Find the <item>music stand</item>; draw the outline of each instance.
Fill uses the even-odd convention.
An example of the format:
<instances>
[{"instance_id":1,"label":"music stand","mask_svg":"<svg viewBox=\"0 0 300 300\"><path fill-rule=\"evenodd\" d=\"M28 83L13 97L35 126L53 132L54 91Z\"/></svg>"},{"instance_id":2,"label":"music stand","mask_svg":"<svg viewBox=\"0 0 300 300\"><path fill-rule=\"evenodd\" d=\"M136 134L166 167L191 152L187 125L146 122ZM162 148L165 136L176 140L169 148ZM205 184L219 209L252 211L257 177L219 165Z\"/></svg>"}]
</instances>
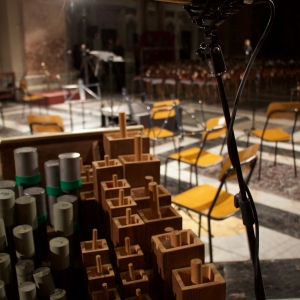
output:
<instances>
[{"instance_id":1,"label":"music stand","mask_svg":"<svg viewBox=\"0 0 300 300\"><path fill-rule=\"evenodd\" d=\"M113 103L112 94L113 84L112 79L113 81L112 74L113 62L124 62L124 59L120 56L115 55L113 52L107 51L100 51L94 50L96 51L90 51L90 54L96 57L97 59L96 67L95 68L95 73L97 69L97 73L98 72L100 61L108 62L109 64L109 73L110 93L110 102L111 116L113 116Z\"/></svg>"}]
</instances>

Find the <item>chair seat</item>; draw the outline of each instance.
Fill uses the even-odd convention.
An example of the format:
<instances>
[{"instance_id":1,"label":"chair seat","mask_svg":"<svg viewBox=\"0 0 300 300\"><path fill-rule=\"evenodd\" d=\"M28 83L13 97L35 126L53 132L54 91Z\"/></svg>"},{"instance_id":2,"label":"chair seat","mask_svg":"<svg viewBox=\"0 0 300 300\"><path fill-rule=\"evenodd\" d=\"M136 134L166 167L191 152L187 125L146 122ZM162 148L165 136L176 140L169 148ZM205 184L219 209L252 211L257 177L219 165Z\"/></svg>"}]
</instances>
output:
<instances>
[{"instance_id":1,"label":"chair seat","mask_svg":"<svg viewBox=\"0 0 300 300\"><path fill-rule=\"evenodd\" d=\"M34 95L29 95L24 97L23 100L24 101L35 101L44 99L45 98L41 95L36 94Z\"/></svg>"},{"instance_id":2,"label":"chair seat","mask_svg":"<svg viewBox=\"0 0 300 300\"><path fill-rule=\"evenodd\" d=\"M166 129L163 129L159 127L154 127L150 129L144 129L144 134L148 136L150 140L151 139L164 138L170 137L173 137L174 135L174 133L173 132Z\"/></svg>"},{"instance_id":3,"label":"chair seat","mask_svg":"<svg viewBox=\"0 0 300 300\"><path fill-rule=\"evenodd\" d=\"M202 152L200 157L197 162L197 158L200 150L201 149L197 147L193 147L170 155L168 159L179 160L179 157L181 162L184 162L193 165L197 163L197 166L205 168L206 167L214 165L219 163L223 161L223 156L219 155L202 150Z\"/></svg>"},{"instance_id":4,"label":"chair seat","mask_svg":"<svg viewBox=\"0 0 300 300\"><path fill-rule=\"evenodd\" d=\"M272 128L274 129L269 129L265 130L264 137L263 135L263 140L270 141L287 141L291 140L291 135L289 134L285 131L279 128ZM258 137L262 138L263 130L259 129L255 130L251 130L251 133Z\"/></svg>"},{"instance_id":5,"label":"chair seat","mask_svg":"<svg viewBox=\"0 0 300 300\"><path fill-rule=\"evenodd\" d=\"M197 186L178 195L173 197L172 200L173 203L201 214L202 215L207 215L212 202L219 188L206 184L205 185ZM234 195L232 195L227 192L222 190L219 195L218 200L211 214L211 218L218 220L221 220L227 217L236 213L239 209L235 208L234 203Z\"/></svg>"}]
</instances>

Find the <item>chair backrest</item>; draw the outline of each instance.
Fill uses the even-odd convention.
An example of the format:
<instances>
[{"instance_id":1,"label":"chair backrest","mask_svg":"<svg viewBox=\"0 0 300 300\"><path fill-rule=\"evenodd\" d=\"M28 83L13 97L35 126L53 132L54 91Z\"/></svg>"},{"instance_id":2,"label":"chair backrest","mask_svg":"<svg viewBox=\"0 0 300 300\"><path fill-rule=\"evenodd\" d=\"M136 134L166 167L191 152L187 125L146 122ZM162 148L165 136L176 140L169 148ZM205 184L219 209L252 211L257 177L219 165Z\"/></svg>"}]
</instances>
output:
<instances>
[{"instance_id":1,"label":"chair backrest","mask_svg":"<svg viewBox=\"0 0 300 300\"><path fill-rule=\"evenodd\" d=\"M27 120L32 134L35 132L62 132L65 130L62 118L60 116L56 115L28 115Z\"/></svg>"},{"instance_id":2,"label":"chair backrest","mask_svg":"<svg viewBox=\"0 0 300 300\"><path fill-rule=\"evenodd\" d=\"M299 111L300 111L300 103L298 102L273 102L268 105L268 108L266 114L267 118L272 119L283 119L281 118L288 119L294 119Z\"/></svg>"},{"instance_id":3,"label":"chair backrest","mask_svg":"<svg viewBox=\"0 0 300 300\"><path fill-rule=\"evenodd\" d=\"M222 116L223 117L217 117L209 119L206 123L206 128L202 135L202 140L212 140L218 138L223 135L226 134L227 130L225 120L226 119Z\"/></svg>"},{"instance_id":4,"label":"chair backrest","mask_svg":"<svg viewBox=\"0 0 300 300\"><path fill-rule=\"evenodd\" d=\"M259 146L258 144L254 144L254 145L248 147L238 152L242 171L243 175L247 175L246 182L247 183L250 179L256 163L257 158L256 154L258 150ZM224 162L222 169L219 176L219 180L222 182L229 181L235 179L236 179L237 176L235 171L233 168L229 157L227 157Z\"/></svg>"},{"instance_id":5,"label":"chair backrest","mask_svg":"<svg viewBox=\"0 0 300 300\"><path fill-rule=\"evenodd\" d=\"M153 106L151 110L151 118L155 120L164 119L170 118L175 116L176 115L176 111L174 107L174 105L179 105L180 103L181 102L177 99L173 99L175 100L166 100L154 102Z\"/></svg>"}]
</instances>

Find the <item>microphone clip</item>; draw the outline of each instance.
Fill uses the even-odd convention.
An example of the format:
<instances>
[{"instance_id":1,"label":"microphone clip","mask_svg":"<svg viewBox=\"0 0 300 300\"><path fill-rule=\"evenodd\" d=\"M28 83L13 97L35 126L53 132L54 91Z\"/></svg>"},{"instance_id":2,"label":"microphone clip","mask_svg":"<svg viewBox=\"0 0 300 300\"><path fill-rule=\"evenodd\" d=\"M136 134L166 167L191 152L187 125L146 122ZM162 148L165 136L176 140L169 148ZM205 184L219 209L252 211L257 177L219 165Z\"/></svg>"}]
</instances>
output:
<instances>
[{"instance_id":1,"label":"microphone clip","mask_svg":"<svg viewBox=\"0 0 300 300\"><path fill-rule=\"evenodd\" d=\"M218 26L224 22L226 18L239 12L242 6L244 0L208 0L206 4L203 4L203 0L197 1L198 0L193 0L191 5L184 5L184 8L188 16L196 26L200 28L210 32L216 30Z\"/></svg>"},{"instance_id":2,"label":"microphone clip","mask_svg":"<svg viewBox=\"0 0 300 300\"><path fill-rule=\"evenodd\" d=\"M218 43L218 38L215 34L210 34L205 38L205 42L202 42L199 49L195 50L196 55L197 54L201 61L206 61L208 68L209 75L212 77L215 76L220 76L224 73L226 72L226 67L224 59L220 45Z\"/></svg>"}]
</instances>

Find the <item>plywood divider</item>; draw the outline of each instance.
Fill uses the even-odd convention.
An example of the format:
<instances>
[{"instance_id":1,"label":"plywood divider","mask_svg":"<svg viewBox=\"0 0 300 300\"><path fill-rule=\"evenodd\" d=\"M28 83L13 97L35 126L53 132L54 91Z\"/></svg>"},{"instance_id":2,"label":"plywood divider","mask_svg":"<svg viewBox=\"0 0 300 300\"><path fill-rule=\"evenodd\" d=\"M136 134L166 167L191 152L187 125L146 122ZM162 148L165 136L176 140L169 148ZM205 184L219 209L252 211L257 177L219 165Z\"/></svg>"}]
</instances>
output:
<instances>
[{"instance_id":1,"label":"plywood divider","mask_svg":"<svg viewBox=\"0 0 300 300\"><path fill-rule=\"evenodd\" d=\"M119 192L119 206L125 205L124 204L124 189L120 189Z\"/></svg>"},{"instance_id":2,"label":"plywood divider","mask_svg":"<svg viewBox=\"0 0 300 300\"><path fill-rule=\"evenodd\" d=\"M125 138L127 137L126 120L126 113L124 112L119 112L118 118L119 122L120 132L121 138Z\"/></svg>"},{"instance_id":3,"label":"plywood divider","mask_svg":"<svg viewBox=\"0 0 300 300\"><path fill-rule=\"evenodd\" d=\"M109 157L110 156L106 155L104 157L104 163L105 167L109 166Z\"/></svg>"},{"instance_id":4,"label":"plywood divider","mask_svg":"<svg viewBox=\"0 0 300 300\"><path fill-rule=\"evenodd\" d=\"M129 255L131 254L130 243L130 239L131 238L127 237L125 239L125 246L126 254Z\"/></svg>"},{"instance_id":5,"label":"plywood divider","mask_svg":"<svg viewBox=\"0 0 300 300\"><path fill-rule=\"evenodd\" d=\"M142 161L142 137L139 135L138 135L134 137L134 150L135 162L139 162Z\"/></svg>"},{"instance_id":6,"label":"plywood divider","mask_svg":"<svg viewBox=\"0 0 300 300\"><path fill-rule=\"evenodd\" d=\"M152 182L153 182L153 176L146 176L145 179L145 196L149 196L149 183Z\"/></svg>"},{"instance_id":7,"label":"plywood divider","mask_svg":"<svg viewBox=\"0 0 300 300\"><path fill-rule=\"evenodd\" d=\"M115 174L112 176L113 186L114 187L118 187L118 178L117 174Z\"/></svg>"},{"instance_id":8,"label":"plywood divider","mask_svg":"<svg viewBox=\"0 0 300 300\"><path fill-rule=\"evenodd\" d=\"M202 283L202 261L198 258L196 258L191 260L191 281L192 283L197 285Z\"/></svg>"},{"instance_id":9,"label":"plywood divider","mask_svg":"<svg viewBox=\"0 0 300 300\"><path fill-rule=\"evenodd\" d=\"M178 247L182 246L181 233L180 231L176 230L175 230L171 232L171 246L175 248Z\"/></svg>"},{"instance_id":10,"label":"plywood divider","mask_svg":"<svg viewBox=\"0 0 300 300\"><path fill-rule=\"evenodd\" d=\"M156 182L150 182L148 186L149 187L150 195L150 203L151 215L152 219L160 219L161 217L158 195L157 184Z\"/></svg>"}]
</instances>

